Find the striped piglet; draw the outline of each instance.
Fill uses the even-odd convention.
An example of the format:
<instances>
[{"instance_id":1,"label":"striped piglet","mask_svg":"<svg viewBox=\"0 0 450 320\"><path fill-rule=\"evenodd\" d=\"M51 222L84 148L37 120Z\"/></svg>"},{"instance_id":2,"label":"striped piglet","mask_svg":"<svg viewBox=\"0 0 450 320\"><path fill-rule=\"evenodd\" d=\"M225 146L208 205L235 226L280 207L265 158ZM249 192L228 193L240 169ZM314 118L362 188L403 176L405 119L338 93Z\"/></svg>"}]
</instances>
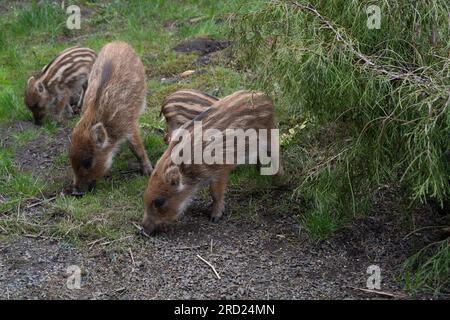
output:
<instances>
[{"instance_id":1,"label":"striped piglet","mask_svg":"<svg viewBox=\"0 0 450 320\"><path fill-rule=\"evenodd\" d=\"M97 56L95 52L89 48L77 47L67 48L41 70L29 78L27 84L25 92L25 103L29 110L32 112L35 124L40 125L44 116L48 113L60 123L66 117L70 117L74 114L71 104L81 106L90 73Z\"/></svg>"},{"instance_id":2,"label":"striped piglet","mask_svg":"<svg viewBox=\"0 0 450 320\"><path fill-rule=\"evenodd\" d=\"M198 90L190 89L182 89L184 90L179 90L169 95L163 103L160 113L160 118L162 114L167 122L168 129L164 137L164 141L168 144L173 133L176 129L180 128L199 114L208 108L214 103L218 101L219 99L213 96Z\"/></svg>"}]
</instances>

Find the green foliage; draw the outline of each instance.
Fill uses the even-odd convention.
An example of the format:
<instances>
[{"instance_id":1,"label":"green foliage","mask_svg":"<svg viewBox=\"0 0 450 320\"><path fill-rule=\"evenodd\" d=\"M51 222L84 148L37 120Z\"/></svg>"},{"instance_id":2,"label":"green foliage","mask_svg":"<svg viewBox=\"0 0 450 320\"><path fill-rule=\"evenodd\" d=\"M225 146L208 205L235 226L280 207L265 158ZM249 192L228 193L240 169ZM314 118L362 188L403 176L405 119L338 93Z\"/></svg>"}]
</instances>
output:
<instances>
[{"instance_id":1,"label":"green foliage","mask_svg":"<svg viewBox=\"0 0 450 320\"><path fill-rule=\"evenodd\" d=\"M450 240L448 239L433 243L425 247L408 259L404 266L406 288L413 292L417 292L418 289L424 289L432 291L436 295L444 293L450 293Z\"/></svg>"},{"instance_id":2,"label":"green foliage","mask_svg":"<svg viewBox=\"0 0 450 320\"><path fill-rule=\"evenodd\" d=\"M312 5L303 0L298 7L294 2L283 3L271 0L265 8L253 13L243 15L233 22L235 38L240 39L237 51L239 62L243 67L249 67L256 72L255 86L264 88L275 95L283 106L290 105L302 112L309 112L320 127L337 126L342 130L333 133L335 141L342 141L341 149L331 168L326 166L310 175L306 175L307 183L302 182L298 194L324 194L323 202L314 206L320 212L322 207L335 207L333 195L343 181L354 184L353 189L366 189L367 183L373 188L387 180L399 181L413 200L435 199L440 203L449 196L449 147L448 143L450 118L448 93L449 87L449 61L445 56L448 49L448 42L441 40L432 47L428 27L432 14L437 15L433 25L443 37L448 34L447 22L444 18L448 11L448 5L443 2L436 1L431 9L420 4L410 4L394 1L389 6L384 1L381 8L383 18L381 30L371 30L366 27L365 1L335 1L331 2L311 1ZM321 182L331 169L340 175L325 190ZM338 211L353 212L354 203L338 197L336 201L346 204ZM418 36L414 31L415 23L423 24L422 33Z\"/></svg>"},{"instance_id":3,"label":"green foliage","mask_svg":"<svg viewBox=\"0 0 450 320\"><path fill-rule=\"evenodd\" d=\"M369 29L366 25L367 19L366 8L372 1L322 1L318 0L286 1L272 0L253 12L240 15L231 20L232 35L238 42L235 50L238 66L253 73L254 87L272 93L282 113L307 114L311 123L303 132L304 136L284 145L284 156L293 159L295 167L300 165L305 169L295 173L297 186L294 195L306 200L308 210L302 222L313 238L322 239L328 236L348 219L370 211L370 195L381 185L386 183L399 187L412 202L422 202L432 199L441 204L450 197L450 147L449 143L450 131L450 75L448 14L450 5L447 1L411 2L397 0L377 2L381 9L381 29ZM430 264L425 263L419 271L419 279L430 272L430 277L443 273L431 271ZM449 265L448 251L439 250L434 260ZM287 138L302 122L281 124L288 127ZM314 144L321 144L322 151L317 151ZM431 283L429 278L417 284Z\"/></svg>"}]
</instances>

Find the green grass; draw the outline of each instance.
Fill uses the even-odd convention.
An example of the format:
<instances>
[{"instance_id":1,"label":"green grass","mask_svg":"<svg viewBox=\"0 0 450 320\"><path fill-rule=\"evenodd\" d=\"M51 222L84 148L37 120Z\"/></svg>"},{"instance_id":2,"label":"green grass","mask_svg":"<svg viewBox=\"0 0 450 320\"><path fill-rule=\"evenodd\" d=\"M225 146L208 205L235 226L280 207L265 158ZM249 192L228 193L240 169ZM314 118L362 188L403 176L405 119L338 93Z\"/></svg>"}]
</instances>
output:
<instances>
[{"instance_id":1,"label":"green grass","mask_svg":"<svg viewBox=\"0 0 450 320\"><path fill-rule=\"evenodd\" d=\"M30 121L31 117L25 108L21 99L19 98L17 90L16 91L11 87L5 84L0 90L0 106L1 104L0 113L0 123L4 123L13 119L26 119Z\"/></svg>"},{"instance_id":2,"label":"green grass","mask_svg":"<svg viewBox=\"0 0 450 320\"><path fill-rule=\"evenodd\" d=\"M45 189L45 183L39 179L28 173L23 173L18 170L13 161L13 155L11 151L4 148L0 150L0 197L6 201L0 202L0 213L5 213L20 207L21 204L25 203L31 199L35 199L37 197L41 197L43 192Z\"/></svg>"},{"instance_id":3,"label":"green grass","mask_svg":"<svg viewBox=\"0 0 450 320\"><path fill-rule=\"evenodd\" d=\"M36 139L42 133L36 128L29 128L17 133L12 133L12 135L14 139L14 148L22 148L27 145L32 141Z\"/></svg>"},{"instance_id":4,"label":"green grass","mask_svg":"<svg viewBox=\"0 0 450 320\"><path fill-rule=\"evenodd\" d=\"M66 19L64 12L59 6L46 2L40 4L36 1L32 1L31 5L25 7L14 11L14 17L8 29L10 31L16 36L28 37L31 35L40 35L42 34L52 39L59 33L63 32Z\"/></svg>"}]
</instances>

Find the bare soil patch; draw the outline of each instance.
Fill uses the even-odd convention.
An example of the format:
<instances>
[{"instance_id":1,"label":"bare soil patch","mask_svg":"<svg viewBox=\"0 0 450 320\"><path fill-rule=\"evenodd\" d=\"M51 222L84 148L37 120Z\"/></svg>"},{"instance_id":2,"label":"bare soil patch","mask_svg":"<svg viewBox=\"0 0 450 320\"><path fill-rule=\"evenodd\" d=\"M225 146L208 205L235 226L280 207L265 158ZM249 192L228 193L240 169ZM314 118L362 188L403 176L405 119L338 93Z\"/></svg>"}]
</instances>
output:
<instances>
[{"instance_id":1,"label":"bare soil patch","mask_svg":"<svg viewBox=\"0 0 450 320\"><path fill-rule=\"evenodd\" d=\"M224 40L220 41L211 39L206 37L201 37L203 38L198 38L190 40L185 41L180 43L176 46L174 48L175 51L185 53L193 52L197 52L203 55L222 50L228 47L233 43L229 40Z\"/></svg>"},{"instance_id":2,"label":"bare soil patch","mask_svg":"<svg viewBox=\"0 0 450 320\"><path fill-rule=\"evenodd\" d=\"M4 0L0 2L0 14L5 14L12 10L16 7L23 5L23 1L11 0Z\"/></svg>"}]
</instances>

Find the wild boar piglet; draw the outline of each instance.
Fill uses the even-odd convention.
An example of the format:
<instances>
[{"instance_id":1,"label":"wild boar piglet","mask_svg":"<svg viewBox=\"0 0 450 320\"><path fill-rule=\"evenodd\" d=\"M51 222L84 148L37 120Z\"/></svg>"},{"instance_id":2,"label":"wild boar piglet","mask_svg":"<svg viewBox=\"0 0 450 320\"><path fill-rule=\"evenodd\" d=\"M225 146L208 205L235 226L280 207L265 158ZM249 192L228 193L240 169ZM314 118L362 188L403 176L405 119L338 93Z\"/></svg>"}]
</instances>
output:
<instances>
[{"instance_id":1,"label":"wild boar piglet","mask_svg":"<svg viewBox=\"0 0 450 320\"><path fill-rule=\"evenodd\" d=\"M193 119L199 114L204 111L220 99L213 96L195 89L182 89L184 90L179 90L169 95L164 101L161 109L160 116L163 115L167 123L168 130L164 136L165 143L170 143L170 138L174 131Z\"/></svg>"},{"instance_id":2,"label":"wild boar piglet","mask_svg":"<svg viewBox=\"0 0 450 320\"><path fill-rule=\"evenodd\" d=\"M83 96L87 86L90 73L97 56L95 52L89 48L77 47L73 47L67 49L62 52L39 72L29 78L27 84L24 97L25 104L32 113L35 124L40 125L45 115L48 114L56 121L61 122L66 118L70 118L74 113L71 105L82 105Z\"/></svg>"},{"instance_id":3,"label":"wild boar piglet","mask_svg":"<svg viewBox=\"0 0 450 320\"><path fill-rule=\"evenodd\" d=\"M209 186L213 202L210 218L211 222L218 222L222 216L224 209L224 195L230 172L239 164L252 164L269 165L273 170L266 170L264 174L280 175L282 171L279 157L278 133L275 128L274 119L274 106L271 99L262 92L239 91L216 102L210 107L179 129L173 136L167 149L157 163L148 183L144 196L144 215L142 223L144 233L151 234L174 221L185 209L196 192L203 186Z\"/></svg>"},{"instance_id":4,"label":"wild boar piglet","mask_svg":"<svg viewBox=\"0 0 450 320\"><path fill-rule=\"evenodd\" d=\"M73 190L73 195L81 195L95 187L95 182L107 172L111 166L113 157L121 144L127 141L131 150L140 162L142 173L150 175L152 168L140 136L138 121L139 117L146 107L146 89L144 67L141 61L133 49L125 42L115 41L104 46L98 56L91 73L83 104L83 112L81 118L72 131L69 155L74 175Z\"/></svg>"}]
</instances>

